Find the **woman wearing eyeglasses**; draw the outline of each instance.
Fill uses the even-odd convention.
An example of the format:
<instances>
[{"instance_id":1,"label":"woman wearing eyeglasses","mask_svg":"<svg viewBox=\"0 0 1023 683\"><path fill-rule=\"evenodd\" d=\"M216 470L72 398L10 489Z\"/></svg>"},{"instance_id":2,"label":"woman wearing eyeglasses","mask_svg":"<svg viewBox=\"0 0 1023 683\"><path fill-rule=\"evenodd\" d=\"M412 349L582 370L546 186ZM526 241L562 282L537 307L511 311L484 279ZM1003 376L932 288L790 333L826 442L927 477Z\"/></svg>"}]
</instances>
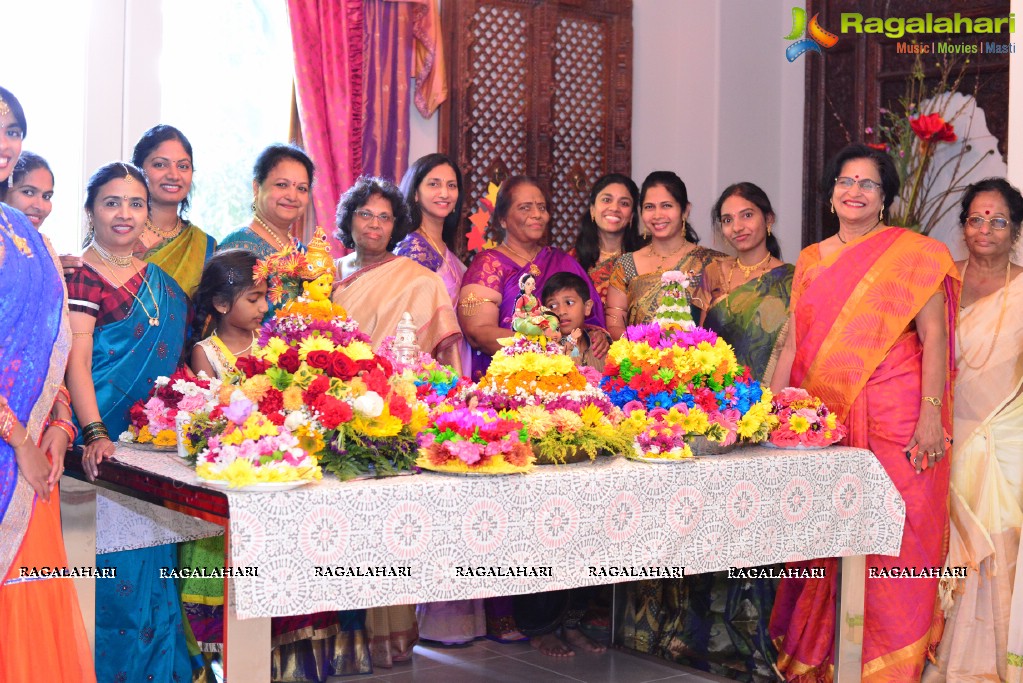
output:
<instances>
[{"instance_id":1,"label":"woman wearing eyeglasses","mask_svg":"<svg viewBox=\"0 0 1023 683\"><path fill-rule=\"evenodd\" d=\"M954 410L955 439L951 477L951 530L948 566L970 566L966 579L956 582L953 607L946 614L945 632L938 653L938 666L928 671L924 680L1019 680L1023 671L1023 581L1012 568L1017 566L1023 509L1023 384L1023 317L1018 313L1023 302L1023 268L1012 261L1023 221L1023 195L1002 178L989 178L968 187L962 199L960 219L969 256L958 265L964 282L956 338L957 369Z\"/></svg>"},{"instance_id":2,"label":"woman wearing eyeglasses","mask_svg":"<svg viewBox=\"0 0 1023 683\"><path fill-rule=\"evenodd\" d=\"M394 184L380 178L362 176L340 198L336 216L339 241L355 251L336 261L341 280L336 287L333 297L372 339L375 347L385 338L393 335L403 313L409 312L417 329L417 340L421 350L429 353L440 362L461 371L462 365L459 348L462 337L449 294L440 276L409 258L392 254L394 248L410 231L410 219L402 194Z\"/></svg>"},{"instance_id":3,"label":"woman wearing eyeglasses","mask_svg":"<svg viewBox=\"0 0 1023 683\"><path fill-rule=\"evenodd\" d=\"M798 385L822 399L849 429L846 445L872 450L906 503L906 521L899 556L867 556L868 571L905 567L942 567L945 560L950 466L942 431L951 432L951 388L952 330L959 299L960 278L947 248L941 242L884 223L885 213L900 190L895 164L886 153L860 145L849 145L829 163L821 183L839 223L838 233L801 251L792 284L789 332L772 381L772 390ZM941 638L941 616L937 602L938 578L898 579L871 578L866 580L862 670L873 680L919 680L927 653ZM781 580L771 618L770 635L779 648L778 666L788 680L824 680L832 663L837 562L832 558L799 563L825 569L827 579Z\"/></svg>"}]
</instances>

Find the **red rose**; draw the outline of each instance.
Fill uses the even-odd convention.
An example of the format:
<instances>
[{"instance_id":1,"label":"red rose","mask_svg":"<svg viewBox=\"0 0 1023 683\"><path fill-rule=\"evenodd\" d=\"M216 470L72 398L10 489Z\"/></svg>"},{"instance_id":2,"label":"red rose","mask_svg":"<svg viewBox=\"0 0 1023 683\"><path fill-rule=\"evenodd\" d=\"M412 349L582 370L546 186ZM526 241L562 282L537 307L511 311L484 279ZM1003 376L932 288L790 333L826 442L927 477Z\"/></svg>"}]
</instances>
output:
<instances>
[{"instance_id":1,"label":"red rose","mask_svg":"<svg viewBox=\"0 0 1023 683\"><path fill-rule=\"evenodd\" d=\"M368 372L377 368L377 362L373 359L363 359L355 362L357 367L358 372Z\"/></svg>"},{"instance_id":2,"label":"red rose","mask_svg":"<svg viewBox=\"0 0 1023 683\"><path fill-rule=\"evenodd\" d=\"M389 406L391 415L399 419L404 423L408 423L411 419L412 411L403 397L396 394L390 398Z\"/></svg>"},{"instance_id":3,"label":"red rose","mask_svg":"<svg viewBox=\"0 0 1023 683\"><path fill-rule=\"evenodd\" d=\"M262 400L258 403L259 411L269 418L272 414L277 413L283 409L283 396L282 392L274 388L270 388Z\"/></svg>"},{"instance_id":4,"label":"red rose","mask_svg":"<svg viewBox=\"0 0 1023 683\"><path fill-rule=\"evenodd\" d=\"M330 352L322 350L315 350L308 353L306 360L307 364L311 367L324 370L330 365Z\"/></svg>"},{"instance_id":5,"label":"red rose","mask_svg":"<svg viewBox=\"0 0 1023 683\"><path fill-rule=\"evenodd\" d=\"M257 375L265 373L269 366L267 362L253 356L245 356L237 359L235 364L237 369L244 373L248 377L253 377Z\"/></svg>"},{"instance_id":6,"label":"red rose","mask_svg":"<svg viewBox=\"0 0 1023 683\"><path fill-rule=\"evenodd\" d=\"M319 421L326 428L330 430L337 429L339 425L352 419L353 415L351 407L345 402L325 394L319 397L311 406L319 413Z\"/></svg>"},{"instance_id":7,"label":"red rose","mask_svg":"<svg viewBox=\"0 0 1023 683\"><path fill-rule=\"evenodd\" d=\"M379 355L375 355L374 359L384 373L385 375L389 376L393 374L393 367L389 360L384 357Z\"/></svg>"},{"instance_id":8,"label":"red rose","mask_svg":"<svg viewBox=\"0 0 1023 683\"><path fill-rule=\"evenodd\" d=\"M343 353L339 352L333 352L331 356L329 367L327 369L327 373L343 381L351 380L355 375L358 370L357 365L353 360Z\"/></svg>"},{"instance_id":9,"label":"red rose","mask_svg":"<svg viewBox=\"0 0 1023 683\"><path fill-rule=\"evenodd\" d=\"M923 115L914 119L910 119L909 123L914 133L924 142L955 142L957 138L954 127L945 121L939 112L926 115Z\"/></svg>"},{"instance_id":10,"label":"red rose","mask_svg":"<svg viewBox=\"0 0 1023 683\"><path fill-rule=\"evenodd\" d=\"M300 366L301 362L299 358L298 353L295 349L289 347L284 353L280 354L277 362L278 366L290 373L296 372Z\"/></svg>"}]
</instances>

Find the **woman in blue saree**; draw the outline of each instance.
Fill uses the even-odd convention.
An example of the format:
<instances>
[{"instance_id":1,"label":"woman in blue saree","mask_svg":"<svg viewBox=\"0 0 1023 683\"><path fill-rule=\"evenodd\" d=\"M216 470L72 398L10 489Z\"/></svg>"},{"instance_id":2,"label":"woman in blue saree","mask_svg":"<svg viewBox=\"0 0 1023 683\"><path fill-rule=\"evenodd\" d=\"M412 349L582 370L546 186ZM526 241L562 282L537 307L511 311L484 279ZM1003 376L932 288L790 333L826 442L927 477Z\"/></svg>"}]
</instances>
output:
<instances>
[{"instance_id":1,"label":"woman in blue saree","mask_svg":"<svg viewBox=\"0 0 1023 683\"><path fill-rule=\"evenodd\" d=\"M72 435L65 391L61 387L71 339L59 266L50 245L21 212L0 202L0 319L4 323L0 330L0 616L0 681L53 680L90 683L96 680L89 645L74 584L63 577L22 576L21 567L59 567L67 565L60 523L59 479L65 450ZM0 199L17 159L28 124L20 104L9 91L0 87L0 157L9 160L0 167Z\"/></svg>"},{"instance_id":2,"label":"woman in blue saree","mask_svg":"<svg viewBox=\"0 0 1023 683\"><path fill-rule=\"evenodd\" d=\"M69 310L73 336L67 376L76 418L82 429L83 467L90 478L98 476L100 462L114 453L113 441L129 425L129 407L148 394L156 377L171 374L179 362L184 340L188 301L176 281L157 266L132 257L132 249L148 215L149 193L144 174L132 164L117 162L99 168L88 183L85 207L91 230L82 264L68 279ZM187 651L181 605L174 579L159 579L159 568L177 566L176 546L163 546L106 554L97 558L98 567L116 567L116 579L96 580L96 646L98 680L189 681L193 672Z\"/></svg>"}]
</instances>

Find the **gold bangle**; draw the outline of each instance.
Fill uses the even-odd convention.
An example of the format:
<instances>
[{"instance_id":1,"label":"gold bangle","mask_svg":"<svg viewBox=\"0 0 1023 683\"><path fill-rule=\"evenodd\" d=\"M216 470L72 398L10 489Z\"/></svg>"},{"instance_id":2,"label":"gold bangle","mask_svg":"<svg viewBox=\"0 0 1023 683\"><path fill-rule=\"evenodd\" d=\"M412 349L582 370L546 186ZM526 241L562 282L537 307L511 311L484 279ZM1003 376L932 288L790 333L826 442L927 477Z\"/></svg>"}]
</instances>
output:
<instances>
[{"instance_id":1,"label":"gold bangle","mask_svg":"<svg viewBox=\"0 0 1023 683\"><path fill-rule=\"evenodd\" d=\"M930 404L938 408L941 408L943 404L940 398L927 396L922 396L921 400Z\"/></svg>"},{"instance_id":2,"label":"gold bangle","mask_svg":"<svg viewBox=\"0 0 1023 683\"><path fill-rule=\"evenodd\" d=\"M21 448L29 441L30 435L29 431L27 427L25 427L25 437L20 444L15 445L11 444L15 448Z\"/></svg>"}]
</instances>

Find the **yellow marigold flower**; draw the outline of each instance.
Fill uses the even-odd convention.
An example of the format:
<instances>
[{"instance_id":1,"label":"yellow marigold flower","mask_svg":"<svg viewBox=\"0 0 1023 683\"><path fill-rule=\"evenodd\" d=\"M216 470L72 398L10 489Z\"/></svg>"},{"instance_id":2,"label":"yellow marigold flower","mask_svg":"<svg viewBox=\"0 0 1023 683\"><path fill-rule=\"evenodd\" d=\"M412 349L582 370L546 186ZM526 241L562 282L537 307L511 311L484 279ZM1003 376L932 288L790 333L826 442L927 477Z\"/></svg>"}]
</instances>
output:
<instances>
[{"instance_id":1,"label":"yellow marigold flower","mask_svg":"<svg viewBox=\"0 0 1023 683\"><path fill-rule=\"evenodd\" d=\"M139 443L148 443L152 442L153 438L148 425L141 427L135 441Z\"/></svg>"},{"instance_id":2,"label":"yellow marigold flower","mask_svg":"<svg viewBox=\"0 0 1023 683\"><path fill-rule=\"evenodd\" d=\"M334 344L329 340L322 337L315 336L313 337L308 337L300 342L298 353L300 359L304 361L311 351L320 350L329 352L333 352L335 348Z\"/></svg>"},{"instance_id":3,"label":"yellow marigold flower","mask_svg":"<svg viewBox=\"0 0 1023 683\"><path fill-rule=\"evenodd\" d=\"M698 434L705 434L708 430L710 423L707 414L701 409L695 407L690 409L688 413L682 421L682 425L687 433Z\"/></svg>"},{"instance_id":4,"label":"yellow marigold flower","mask_svg":"<svg viewBox=\"0 0 1023 683\"><path fill-rule=\"evenodd\" d=\"M430 423L430 418L429 411L425 405L421 403L416 403L413 408L409 426L412 433L417 434L427 428Z\"/></svg>"},{"instance_id":5,"label":"yellow marigold flower","mask_svg":"<svg viewBox=\"0 0 1023 683\"><path fill-rule=\"evenodd\" d=\"M153 445L163 447L176 445L177 440L175 432L172 430L161 430L153 440Z\"/></svg>"},{"instance_id":6,"label":"yellow marigold flower","mask_svg":"<svg viewBox=\"0 0 1023 683\"><path fill-rule=\"evenodd\" d=\"M834 413L829 413L826 419L826 425L829 430L834 430L837 426L837 419Z\"/></svg>"},{"instance_id":7,"label":"yellow marigold flower","mask_svg":"<svg viewBox=\"0 0 1023 683\"><path fill-rule=\"evenodd\" d=\"M594 426L601 424L604 420L604 415L602 410L592 404L589 404L582 409L580 415L581 420L585 425Z\"/></svg>"},{"instance_id":8,"label":"yellow marigold flower","mask_svg":"<svg viewBox=\"0 0 1023 683\"><path fill-rule=\"evenodd\" d=\"M265 396L267 392L271 387L271 382L269 378L264 375L258 375L245 380L241 387L242 391L248 399L254 403L259 403Z\"/></svg>"},{"instance_id":9,"label":"yellow marigold flower","mask_svg":"<svg viewBox=\"0 0 1023 683\"><path fill-rule=\"evenodd\" d=\"M370 419L357 416L353 419L351 424L356 431L370 437L388 437L395 436L401 431L403 424L400 419L395 417L390 414L386 406L380 416Z\"/></svg>"},{"instance_id":10,"label":"yellow marigold flower","mask_svg":"<svg viewBox=\"0 0 1023 683\"><path fill-rule=\"evenodd\" d=\"M345 347L341 349L348 357L355 361L362 360L368 360L373 358L373 352L371 347L364 342L358 341L353 341Z\"/></svg>"},{"instance_id":11,"label":"yellow marigold flower","mask_svg":"<svg viewBox=\"0 0 1023 683\"><path fill-rule=\"evenodd\" d=\"M286 351L289 347L285 341L278 337L271 337L265 346L259 348L256 355L272 363L276 363L280 355Z\"/></svg>"},{"instance_id":12,"label":"yellow marigold flower","mask_svg":"<svg viewBox=\"0 0 1023 683\"><path fill-rule=\"evenodd\" d=\"M797 434L801 434L805 432L809 429L810 425L809 421L803 415L793 414L790 419L790 428L793 433Z\"/></svg>"},{"instance_id":13,"label":"yellow marigold flower","mask_svg":"<svg viewBox=\"0 0 1023 683\"><path fill-rule=\"evenodd\" d=\"M293 411L301 409L304 403L301 388L293 385L284 390L283 395L283 405L286 410Z\"/></svg>"}]
</instances>

